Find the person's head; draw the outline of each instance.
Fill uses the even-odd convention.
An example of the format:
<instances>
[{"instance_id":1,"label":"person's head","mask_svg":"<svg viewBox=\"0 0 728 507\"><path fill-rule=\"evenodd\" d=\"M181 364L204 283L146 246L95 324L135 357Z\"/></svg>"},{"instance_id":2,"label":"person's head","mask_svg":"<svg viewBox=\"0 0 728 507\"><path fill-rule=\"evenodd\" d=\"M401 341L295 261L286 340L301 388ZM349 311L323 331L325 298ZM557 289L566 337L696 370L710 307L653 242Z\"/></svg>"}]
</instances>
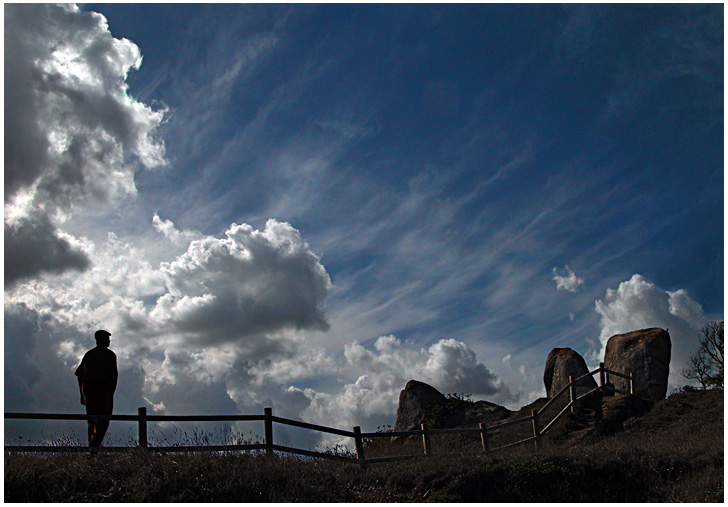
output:
<instances>
[{"instance_id":1,"label":"person's head","mask_svg":"<svg viewBox=\"0 0 728 507\"><path fill-rule=\"evenodd\" d=\"M111 334L107 331L103 330L97 330L94 335L96 342L97 346L109 347L110 343L110 338Z\"/></svg>"}]
</instances>

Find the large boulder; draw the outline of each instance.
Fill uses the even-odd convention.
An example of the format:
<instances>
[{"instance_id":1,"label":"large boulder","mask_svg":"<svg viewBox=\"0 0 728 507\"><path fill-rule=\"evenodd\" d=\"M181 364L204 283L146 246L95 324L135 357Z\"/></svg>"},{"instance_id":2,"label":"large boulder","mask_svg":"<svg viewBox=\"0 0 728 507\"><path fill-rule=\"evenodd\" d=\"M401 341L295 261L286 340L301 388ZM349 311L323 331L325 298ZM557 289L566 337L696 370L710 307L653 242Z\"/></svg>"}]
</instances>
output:
<instances>
[{"instance_id":1,"label":"large boulder","mask_svg":"<svg viewBox=\"0 0 728 507\"><path fill-rule=\"evenodd\" d=\"M426 421L428 411L445 404L446 400L445 396L432 386L416 380L410 380L400 394L394 431L408 431L420 428L421 424Z\"/></svg>"},{"instance_id":2,"label":"large boulder","mask_svg":"<svg viewBox=\"0 0 728 507\"><path fill-rule=\"evenodd\" d=\"M650 328L612 336L607 342L604 361L605 367L613 371L626 374L633 373L635 395L658 402L666 397L671 353L671 341L668 332L659 328ZM608 377L617 389L629 391L629 381L612 375Z\"/></svg>"},{"instance_id":3,"label":"large boulder","mask_svg":"<svg viewBox=\"0 0 728 507\"><path fill-rule=\"evenodd\" d=\"M586 363L582 356L570 348L554 348L548 356L543 377L548 399L554 397L561 389L569 383L569 376L576 379L589 373ZM597 383L591 375L579 381L576 385L576 393L579 395L597 387Z\"/></svg>"}]
</instances>

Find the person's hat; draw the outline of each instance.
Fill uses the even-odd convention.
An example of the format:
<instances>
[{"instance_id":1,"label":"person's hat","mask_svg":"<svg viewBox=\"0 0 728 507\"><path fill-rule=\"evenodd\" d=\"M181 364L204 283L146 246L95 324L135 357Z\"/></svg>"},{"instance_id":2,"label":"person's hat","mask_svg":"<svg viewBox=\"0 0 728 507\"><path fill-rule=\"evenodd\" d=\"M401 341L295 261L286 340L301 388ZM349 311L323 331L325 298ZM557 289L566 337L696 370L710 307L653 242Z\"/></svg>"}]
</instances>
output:
<instances>
[{"instance_id":1,"label":"person's hat","mask_svg":"<svg viewBox=\"0 0 728 507\"><path fill-rule=\"evenodd\" d=\"M96 340L108 336L112 336L110 335L112 334L105 330L97 330L94 335Z\"/></svg>"}]
</instances>

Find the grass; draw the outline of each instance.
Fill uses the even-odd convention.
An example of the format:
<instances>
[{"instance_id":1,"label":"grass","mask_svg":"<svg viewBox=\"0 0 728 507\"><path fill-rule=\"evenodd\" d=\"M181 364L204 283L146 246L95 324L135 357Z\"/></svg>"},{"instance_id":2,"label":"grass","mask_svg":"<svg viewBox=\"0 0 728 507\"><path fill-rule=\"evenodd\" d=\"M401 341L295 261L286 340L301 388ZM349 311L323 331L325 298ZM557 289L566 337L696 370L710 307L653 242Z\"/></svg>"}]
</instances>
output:
<instances>
[{"instance_id":1,"label":"grass","mask_svg":"<svg viewBox=\"0 0 728 507\"><path fill-rule=\"evenodd\" d=\"M363 469L356 465L326 460L308 460L284 456L270 458L260 455L225 453L152 454L137 450L89 458L85 455L61 454L42 456L5 453L5 501L10 502L252 502L558 502L723 502L723 391L702 391L678 393L659 403L649 413L630 422L626 430L595 442L564 446L557 440L549 442L536 454L531 445L487 455L438 456L412 461L371 465Z\"/></svg>"}]
</instances>

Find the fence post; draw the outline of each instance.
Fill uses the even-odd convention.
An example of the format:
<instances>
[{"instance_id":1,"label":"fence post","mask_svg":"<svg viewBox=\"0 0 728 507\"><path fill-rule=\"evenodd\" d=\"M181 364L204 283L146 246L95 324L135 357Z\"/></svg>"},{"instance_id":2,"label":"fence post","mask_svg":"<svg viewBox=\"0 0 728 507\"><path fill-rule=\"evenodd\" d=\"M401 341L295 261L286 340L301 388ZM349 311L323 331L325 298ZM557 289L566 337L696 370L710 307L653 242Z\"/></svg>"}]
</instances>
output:
<instances>
[{"instance_id":1,"label":"fence post","mask_svg":"<svg viewBox=\"0 0 728 507\"><path fill-rule=\"evenodd\" d=\"M355 426L353 429L355 441L356 454L362 468L365 464L365 457L364 452L363 441L361 433L361 429L359 426Z\"/></svg>"},{"instance_id":2,"label":"fence post","mask_svg":"<svg viewBox=\"0 0 728 507\"><path fill-rule=\"evenodd\" d=\"M480 434L481 436L481 440L483 452L488 452L489 448L489 444L487 434L487 428L483 423L479 423Z\"/></svg>"},{"instance_id":3,"label":"fence post","mask_svg":"<svg viewBox=\"0 0 728 507\"><path fill-rule=\"evenodd\" d=\"M265 452L267 456L273 456L273 440L272 417L272 408L264 408L264 438Z\"/></svg>"},{"instance_id":4,"label":"fence post","mask_svg":"<svg viewBox=\"0 0 728 507\"><path fill-rule=\"evenodd\" d=\"M570 388L569 386L570 402L571 406L570 411L573 415L575 412L575 401L576 397L575 392L575 386L573 382L573 376L568 376L569 380Z\"/></svg>"},{"instance_id":5,"label":"fence post","mask_svg":"<svg viewBox=\"0 0 728 507\"><path fill-rule=\"evenodd\" d=\"M146 407L138 407L138 431L139 447L144 448L148 448L147 433L147 418Z\"/></svg>"},{"instance_id":6,"label":"fence post","mask_svg":"<svg viewBox=\"0 0 728 507\"><path fill-rule=\"evenodd\" d=\"M605 383L606 385L605 376L605 367L604 362L600 362L600 386L603 392L604 391Z\"/></svg>"},{"instance_id":7,"label":"fence post","mask_svg":"<svg viewBox=\"0 0 728 507\"><path fill-rule=\"evenodd\" d=\"M426 422L421 424L421 429L423 433L423 446L424 454L427 455L431 454L430 436Z\"/></svg>"},{"instance_id":8,"label":"fence post","mask_svg":"<svg viewBox=\"0 0 728 507\"><path fill-rule=\"evenodd\" d=\"M634 395L634 381L633 374L631 371L629 374L629 389L630 395Z\"/></svg>"},{"instance_id":9,"label":"fence post","mask_svg":"<svg viewBox=\"0 0 728 507\"><path fill-rule=\"evenodd\" d=\"M533 431L535 439L535 449L537 450L539 449L540 431L538 423L537 414L537 410L531 410L532 419Z\"/></svg>"}]
</instances>

